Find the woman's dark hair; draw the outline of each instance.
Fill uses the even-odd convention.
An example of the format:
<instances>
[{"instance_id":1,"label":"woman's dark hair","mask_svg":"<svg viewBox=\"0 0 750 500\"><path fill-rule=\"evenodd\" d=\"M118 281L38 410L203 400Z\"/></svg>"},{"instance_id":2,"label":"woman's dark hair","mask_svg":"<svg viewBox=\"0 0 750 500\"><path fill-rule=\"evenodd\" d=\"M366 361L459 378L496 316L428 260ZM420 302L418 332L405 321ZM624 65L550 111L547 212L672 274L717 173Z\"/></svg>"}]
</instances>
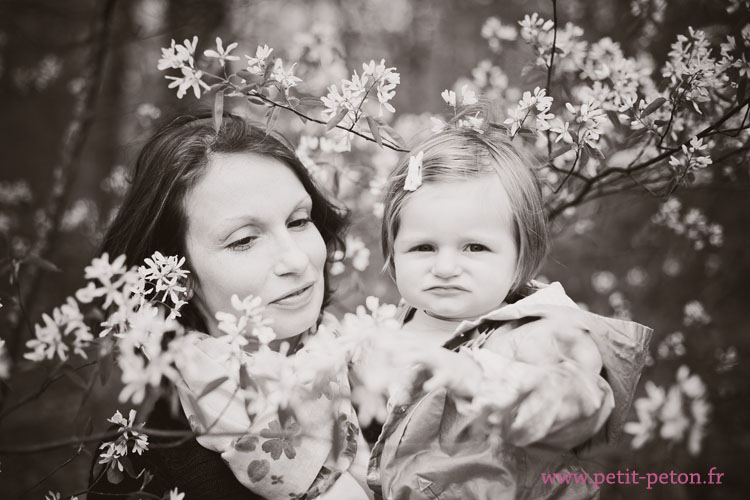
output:
<instances>
[{"instance_id":1,"label":"woman's dark hair","mask_svg":"<svg viewBox=\"0 0 750 500\"><path fill-rule=\"evenodd\" d=\"M217 134L210 112L191 116L179 116L154 134L143 147L137 159L130 186L117 215L105 234L100 250L114 257L125 253L127 266L140 265L157 250L166 255L186 255L185 246L187 219L183 203L186 195L202 176L213 153L252 153L273 158L288 166L300 181L312 199L311 219L321 234L328 250L329 261L336 249L344 249L343 236L348 220L348 210L332 203L317 187L287 140L235 115L224 114L221 127ZM189 303L181 309L181 322L186 327L206 331L205 321L193 304ZM326 263L324 307L329 304L332 292Z\"/></svg>"}]
</instances>

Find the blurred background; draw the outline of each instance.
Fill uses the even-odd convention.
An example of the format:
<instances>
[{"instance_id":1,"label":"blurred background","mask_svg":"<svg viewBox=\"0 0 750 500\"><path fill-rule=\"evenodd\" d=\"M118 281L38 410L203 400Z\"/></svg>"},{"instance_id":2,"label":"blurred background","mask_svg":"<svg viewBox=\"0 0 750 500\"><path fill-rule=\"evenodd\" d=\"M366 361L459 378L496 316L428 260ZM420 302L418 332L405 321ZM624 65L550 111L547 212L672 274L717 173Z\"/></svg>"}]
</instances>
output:
<instances>
[{"instance_id":1,"label":"blurred background","mask_svg":"<svg viewBox=\"0 0 750 500\"><path fill-rule=\"evenodd\" d=\"M490 94L493 87L502 88L507 102L518 101L521 90L544 84L544 75L522 70L534 54L522 43L493 46L493 35L482 27L491 16L513 26L528 13L551 19L552 1L490 0L65 0L1 0L0 7L0 139L3 153L0 183L0 331L7 351L0 367L3 388L0 412L0 444L29 445L29 452L0 455L0 498L42 498L48 490L63 491L63 497L84 490L94 443L82 451L75 442L48 450L36 444L64 441L82 433L90 420L95 430L103 430L115 409L128 410L117 402L117 377L90 386L83 358L50 381L51 363L20 363L9 368L31 333L22 324L35 322L83 285L83 269L95 255L99 239L126 189L129 170L142 143L157 126L178 113L213 103L207 95L198 103L191 93L178 100L156 63L171 39L199 38L198 54L215 47L215 37L240 43L234 54L254 54L257 45L268 44L283 61L298 62L299 94L319 96L372 58L398 70L402 79L392 102L397 112L385 118L409 142L430 127L429 117L447 111L440 92L469 83ZM666 200L633 188L578 205L553 220L553 249L541 278L563 283L569 295L586 308L605 315L629 318L654 328L650 357L637 397L645 396L644 381L669 390L683 364L704 383L708 421L697 421L688 399L674 417L682 432L654 431L637 450L626 434L616 452L603 458L608 470L706 472L712 467L725 474L721 485L632 486L605 486L601 498L746 498L750 482L743 465L750 449L748 291L750 253L746 249L750 219L750 168L742 154L727 168L717 165L711 179L676 191L683 231L656 218ZM338 293L333 313L351 311L371 294L386 302L399 301L393 284L381 272L377 180L396 164L398 154L356 139L349 153L322 145L323 128L281 113L276 126L295 143L321 183L354 211L348 251L335 268ZM660 68L678 34L698 27L717 40L740 30L750 19L746 2L725 0L562 0L557 3L558 22L579 25L587 42L609 37L628 55L648 54ZM228 100L224 107L262 119L262 112L240 98ZM21 269L14 272L11 260L30 255ZM26 301L23 312L14 301L19 289Z\"/></svg>"}]
</instances>

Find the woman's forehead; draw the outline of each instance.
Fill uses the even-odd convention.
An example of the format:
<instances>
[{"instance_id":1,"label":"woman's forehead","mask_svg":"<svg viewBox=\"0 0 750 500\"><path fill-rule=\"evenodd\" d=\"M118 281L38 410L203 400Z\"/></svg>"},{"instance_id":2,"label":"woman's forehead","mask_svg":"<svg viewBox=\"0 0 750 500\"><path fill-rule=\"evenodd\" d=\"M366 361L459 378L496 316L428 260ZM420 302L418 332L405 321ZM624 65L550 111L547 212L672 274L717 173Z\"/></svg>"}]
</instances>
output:
<instances>
[{"instance_id":1,"label":"woman's forehead","mask_svg":"<svg viewBox=\"0 0 750 500\"><path fill-rule=\"evenodd\" d=\"M302 184L290 167L275 158L252 153L212 154L203 176L199 179L185 198L185 209L189 224L204 224L208 227L214 227L242 219L262 221L276 217L287 217L286 210L291 210L299 203L309 197Z\"/></svg>"}]
</instances>

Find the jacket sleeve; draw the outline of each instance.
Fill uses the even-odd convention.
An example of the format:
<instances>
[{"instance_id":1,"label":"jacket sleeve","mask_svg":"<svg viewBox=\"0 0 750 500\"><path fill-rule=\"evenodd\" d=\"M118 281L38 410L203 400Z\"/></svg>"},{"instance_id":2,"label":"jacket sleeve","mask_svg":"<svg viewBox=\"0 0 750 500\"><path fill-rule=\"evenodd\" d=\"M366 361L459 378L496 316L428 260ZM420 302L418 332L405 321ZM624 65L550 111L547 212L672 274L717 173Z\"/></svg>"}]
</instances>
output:
<instances>
[{"instance_id":1,"label":"jacket sleeve","mask_svg":"<svg viewBox=\"0 0 750 500\"><path fill-rule=\"evenodd\" d=\"M494 354L506 356L505 365L512 364L513 368L504 369L503 377L520 377L526 396L518 404L518 416L513 428L518 432L516 440L520 443L535 442L568 449L590 438L587 444L602 442L612 444L617 442L628 413L644 363L652 330L637 323L608 318L575 308L555 306L557 315L562 311L592 339L600 353L603 366L600 376L571 360L549 365L528 365L509 358L508 354L496 349ZM515 319L546 316L549 306L533 304L514 311ZM506 320L494 331L481 351L493 351L493 337L499 338L513 329L515 322ZM503 366L502 362L495 362L494 366ZM494 345L502 346L502 342L495 342Z\"/></svg>"},{"instance_id":2,"label":"jacket sleeve","mask_svg":"<svg viewBox=\"0 0 750 500\"><path fill-rule=\"evenodd\" d=\"M637 323L600 316L589 312L580 311L586 318L588 332L600 351L603 363L603 376L612 388L615 401L615 407L602 432L596 437L595 441L603 441L609 444L616 444L621 436L623 427L627 418L648 353L648 348L653 330Z\"/></svg>"},{"instance_id":3,"label":"jacket sleeve","mask_svg":"<svg viewBox=\"0 0 750 500\"><path fill-rule=\"evenodd\" d=\"M517 446L533 445L558 450L568 450L584 442L600 430L614 408L613 390L602 377L569 359L554 363L535 365L515 360L501 353L493 352L491 343L485 348L473 351L473 356L482 369L483 377L474 400L494 402L504 418L513 417L503 425L505 439Z\"/></svg>"}]
</instances>

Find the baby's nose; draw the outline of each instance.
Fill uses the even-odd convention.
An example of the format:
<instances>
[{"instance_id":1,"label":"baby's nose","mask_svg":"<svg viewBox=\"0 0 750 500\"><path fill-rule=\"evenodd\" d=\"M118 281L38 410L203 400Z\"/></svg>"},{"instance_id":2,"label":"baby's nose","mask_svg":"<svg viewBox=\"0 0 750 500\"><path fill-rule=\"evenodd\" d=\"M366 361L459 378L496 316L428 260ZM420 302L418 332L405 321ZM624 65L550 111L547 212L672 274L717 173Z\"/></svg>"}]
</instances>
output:
<instances>
[{"instance_id":1,"label":"baby's nose","mask_svg":"<svg viewBox=\"0 0 750 500\"><path fill-rule=\"evenodd\" d=\"M432 269L432 273L437 277L444 278L449 278L458 275L461 271L457 257L454 252L446 251L441 251L437 253Z\"/></svg>"}]
</instances>

